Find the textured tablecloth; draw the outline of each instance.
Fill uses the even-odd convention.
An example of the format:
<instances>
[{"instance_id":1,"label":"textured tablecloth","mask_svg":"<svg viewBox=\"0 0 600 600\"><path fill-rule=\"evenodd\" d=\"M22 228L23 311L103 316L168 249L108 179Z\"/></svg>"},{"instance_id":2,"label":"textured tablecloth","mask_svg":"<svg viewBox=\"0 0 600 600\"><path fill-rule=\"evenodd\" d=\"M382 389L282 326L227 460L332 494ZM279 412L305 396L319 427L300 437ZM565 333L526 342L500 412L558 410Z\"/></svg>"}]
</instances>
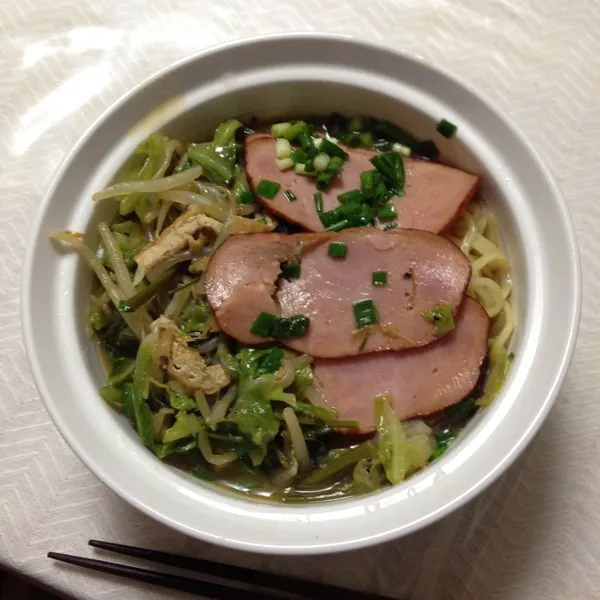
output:
<instances>
[{"instance_id":1,"label":"textured tablecloth","mask_svg":"<svg viewBox=\"0 0 600 600\"><path fill-rule=\"evenodd\" d=\"M89 537L185 552L417 600L491 599L514 600L600 599L600 404L597 391L600 380L600 191L600 3L596 0L308 0L302 2L283 0L0 0L0 562L77 598L151 600L166 597L164 591L52 564L45 556L48 550L82 553ZM381 40L448 69L494 99L529 136L557 176L574 217L582 254L585 279L583 318L577 353L566 384L541 433L511 470L479 498L449 518L413 536L378 547L335 556L284 558L245 554L204 545L157 524L126 504L99 482L73 454L50 421L30 375L20 331L19 302L21 268L29 227L56 168L88 126L112 103L147 76L183 56L219 42L260 33L294 30L340 32Z\"/></svg>"}]
</instances>

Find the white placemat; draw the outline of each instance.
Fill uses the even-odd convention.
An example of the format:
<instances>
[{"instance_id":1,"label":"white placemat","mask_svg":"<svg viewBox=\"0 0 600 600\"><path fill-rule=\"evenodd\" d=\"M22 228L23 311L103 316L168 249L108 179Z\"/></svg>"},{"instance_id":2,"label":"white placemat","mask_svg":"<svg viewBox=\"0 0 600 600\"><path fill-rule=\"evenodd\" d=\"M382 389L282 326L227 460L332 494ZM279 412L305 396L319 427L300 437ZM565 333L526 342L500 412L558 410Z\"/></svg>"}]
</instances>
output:
<instances>
[{"instance_id":1,"label":"white placemat","mask_svg":"<svg viewBox=\"0 0 600 600\"><path fill-rule=\"evenodd\" d=\"M600 404L596 396L600 381L600 243L600 101L600 3L594 0L380 0L278 1L257 0L1 0L0 13L0 562L81 599L164 599L164 591L52 564L45 556L49 550L86 554L86 540L96 538L185 552L417 600L491 599L514 600L600 599ZM576 355L567 383L543 430L527 452L499 483L457 514L409 538L368 550L318 558L280 558L238 553L204 545L169 530L138 513L97 481L63 442L42 406L25 358L19 322L19 292L22 258L30 225L55 169L87 127L117 98L153 72L190 53L222 41L262 33L295 30L341 32L384 41L444 67L475 86L505 109L533 142L556 174L575 218L586 276L583 322Z\"/></svg>"}]
</instances>

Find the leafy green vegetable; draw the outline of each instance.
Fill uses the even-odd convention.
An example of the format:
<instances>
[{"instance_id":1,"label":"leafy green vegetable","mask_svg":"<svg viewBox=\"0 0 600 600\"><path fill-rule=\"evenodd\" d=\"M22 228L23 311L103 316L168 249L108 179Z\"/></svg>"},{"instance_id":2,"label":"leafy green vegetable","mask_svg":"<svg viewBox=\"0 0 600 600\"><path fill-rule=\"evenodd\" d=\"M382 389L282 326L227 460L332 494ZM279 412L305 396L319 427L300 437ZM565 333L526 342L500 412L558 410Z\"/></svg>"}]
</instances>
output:
<instances>
[{"instance_id":1,"label":"leafy green vegetable","mask_svg":"<svg viewBox=\"0 0 600 600\"><path fill-rule=\"evenodd\" d=\"M422 312L422 315L424 319L434 324L435 332L442 335L445 334L454 329L455 325L453 317L452 305L445 303L439 303L433 307Z\"/></svg>"},{"instance_id":2,"label":"leafy green vegetable","mask_svg":"<svg viewBox=\"0 0 600 600\"><path fill-rule=\"evenodd\" d=\"M100 396L113 408L119 411L123 411L124 409L122 395L122 393L120 389L111 385L103 386L99 389Z\"/></svg>"},{"instance_id":3,"label":"leafy green vegetable","mask_svg":"<svg viewBox=\"0 0 600 600\"><path fill-rule=\"evenodd\" d=\"M473 392L471 395L457 404L447 408L445 413L457 420L467 420L478 408L478 401L482 395L480 392Z\"/></svg>"},{"instance_id":4,"label":"leafy green vegetable","mask_svg":"<svg viewBox=\"0 0 600 600\"><path fill-rule=\"evenodd\" d=\"M133 373L133 383L136 391L143 399L147 399L149 395L151 370L154 362L154 357L156 349L156 341L154 337L147 336L142 342L139 347L135 362L135 367Z\"/></svg>"},{"instance_id":5,"label":"leafy green vegetable","mask_svg":"<svg viewBox=\"0 0 600 600\"><path fill-rule=\"evenodd\" d=\"M111 360L111 367L108 378L109 385L114 386L121 384L129 378L134 371L136 363L134 359L127 357L118 357Z\"/></svg>"},{"instance_id":6,"label":"leafy green vegetable","mask_svg":"<svg viewBox=\"0 0 600 600\"><path fill-rule=\"evenodd\" d=\"M196 299L189 302L183 310L177 322L179 329L187 334L196 333L202 333L205 325L211 313L210 309L207 303L200 299Z\"/></svg>"},{"instance_id":7,"label":"leafy green vegetable","mask_svg":"<svg viewBox=\"0 0 600 600\"><path fill-rule=\"evenodd\" d=\"M173 454L187 452L196 448L196 441L192 436L187 438L183 438L176 441L154 445L154 451L157 457L161 460Z\"/></svg>"},{"instance_id":8,"label":"leafy green vegetable","mask_svg":"<svg viewBox=\"0 0 600 600\"><path fill-rule=\"evenodd\" d=\"M238 355L240 370L238 397L235 406L235 419L241 433L253 441L256 446L264 448L272 441L279 431L280 424L273 411L271 402L280 401L295 406L296 400L293 394L285 393L270 370L280 368L283 353L279 354L275 349L266 350L244 349Z\"/></svg>"},{"instance_id":9,"label":"leafy green vegetable","mask_svg":"<svg viewBox=\"0 0 600 600\"><path fill-rule=\"evenodd\" d=\"M92 306L89 312L88 317L88 321L91 326L96 331L107 328L111 323L111 318L109 314L105 311L96 306Z\"/></svg>"},{"instance_id":10,"label":"leafy green vegetable","mask_svg":"<svg viewBox=\"0 0 600 600\"><path fill-rule=\"evenodd\" d=\"M108 353L114 356L123 356L136 357L139 346L139 342L137 338L127 326L122 317L117 316L110 326L102 331L99 336L105 347Z\"/></svg>"},{"instance_id":11,"label":"leafy green vegetable","mask_svg":"<svg viewBox=\"0 0 600 600\"><path fill-rule=\"evenodd\" d=\"M301 402L296 402L295 412L298 414L303 414L313 416L324 421L333 420L337 420L338 416L337 411L323 407L309 404Z\"/></svg>"},{"instance_id":12,"label":"leafy green vegetable","mask_svg":"<svg viewBox=\"0 0 600 600\"><path fill-rule=\"evenodd\" d=\"M296 370L294 385L295 383L295 389L298 394L303 394L308 387L312 385L313 381L313 376L312 369L310 363L310 359L307 358L305 362L301 363Z\"/></svg>"},{"instance_id":13,"label":"leafy green vegetable","mask_svg":"<svg viewBox=\"0 0 600 600\"><path fill-rule=\"evenodd\" d=\"M429 462L433 461L443 455L447 450L449 446L456 438L460 432L460 429L456 428L445 428L434 436L437 447L430 457Z\"/></svg>"},{"instance_id":14,"label":"leafy green vegetable","mask_svg":"<svg viewBox=\"0 0 600 600\"><path fill-rule=\"evenodd\" d=\"M196 404L194 400L190 397L182 393L178 392L169 387L168 392L169 402L172 408L179 411L190 411L196 409Z\"/></svg>"},{"instance_id":15,"label":"leafy green vegetable","mask_svg":"<svg viewBox=\"0 0 600 600\"><path fill-rule=\"evenodd\" d=\"M163 436L163 443L168 443L183 439L193 435L199 431L202 427L202 423L199 418L194 415L184 412L179 412L176 417L175 422L171 428L167 429Z\"/></svg>"},{"instance_id":16,"label":"leafy green vegetable","mask_svg":"<svg viewBox=\"0 0 600 600\"><path fill-rule=\"evenodd\" d=\"M227 185L234 177L235 157L235 143L221 148L220 152L213 148L211 143L204 143L200 144L190 144L188 148L188 156L192 160L203 167L205 176L214 183Z\"/></svg>"},{"instance_id":17,"label":"leafy green vegetable","mask_svg":"<svg viewBox=\"0 0 600 600\"><path fill-rule=\"evenodd\" d=\"M166 155L166 146L169 141L167 137L159 133L152 133L142 142L137 147L134 154L143 157L143 164L136 172L137 161L128 161L126 168L119 173L117 181L138 181L149 180L156 174L163 162ZM120 203L119 211L121 215L126 215L134 211L142 222L150 222L156 215L158 208L158 200L153 194L133 193L123 197Z\"/></svg>"},{"instance_id":18,"label":"leafy green vegetable","mask_svg":"<svg viewBox=\"0 0 600 600\"><path fill-rule=\"evenodd\" d=\"M389 395L380 395L375 398L375 411L377 431L377 447L379 460L383 466L387 479L393 484L403 481L410 469L409 444L402 424L392 409Z\"/></svg>"},{"instance_id":19,"label":"leafy green vegetable","mask_svg":"<svg viewBox=\"0 0 600 600\"><path fill-rule=\"evenodd\" d=\"M363 458L357 462L353 470L353 479L359 488L363 488L367 491L372 491L380 488L384 480L383 474L381 469L381 465L377 459L371 458Z\"/></svg>"},{"instance_id":20,"label":"leafy green vegetable","mask_svg":"<svg viewBox=\"0 0 600 600\"><path fill-rule=\"evenodd\" d=\"M154 447L154 443L152 429L152 412L147 404L136 390L133 384L127 383L123 387L122 395L125 413L132 422L144 444L151 449Z\"/></svg>"},{"instance_id":21,"label":"leafy green vegetable","mask_svg":"<svg viewBox=\"0 0 600 600\"><path fill-rule=\"evenodd\" d=\"M300 483L303 486L310 486L322 482L336 474L353 465L362 459L370 458L374 458L377 452L377 448L372 440L369 440L349 449L339 449L331 450L322 462L320 467L314 471Z\"/></svg>"},{"instance_id":22,"label":"leafy green vegetable","mask_svg":"<svg viewBox=\"0 0 600 600\"><path fill-rule=\"evenodd\" d=\"M126 220L121 222L115 223L111 226L111 230L119 248L122 252L125 263L128 268L133 269L136 264L134 258L137 253L148 243L147 239L140 224L130 220ZM108 261L108 256L105 257Z\"/></svg>"}]
</instances>

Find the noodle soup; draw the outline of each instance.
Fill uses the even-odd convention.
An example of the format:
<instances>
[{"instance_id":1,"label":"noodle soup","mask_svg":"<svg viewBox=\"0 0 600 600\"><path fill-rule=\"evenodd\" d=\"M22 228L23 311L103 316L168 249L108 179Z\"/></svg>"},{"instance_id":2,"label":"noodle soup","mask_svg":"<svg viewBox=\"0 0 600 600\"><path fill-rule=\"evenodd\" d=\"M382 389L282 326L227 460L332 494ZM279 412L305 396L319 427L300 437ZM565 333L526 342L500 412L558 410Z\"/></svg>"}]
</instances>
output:
<instances>
[{"instance_id":1,"label":"noodle soup","mask_svg":"<svg viewBox=\"0 0 600 600\"><path fill-rule=\"evenodd\" d=\"M99 246L90 248L75 231L56 232L52 238L74 248L96 275L87 323L89 335L97 340L107 367L107 381L99 393L110 406L126 416L150 452L201 479L258 499L285 502L325 501L369 492L401 482L443 455L472 416L495 399L512 361L508 348L515 323L510 301L510 270L493 214L475 196L479 177L438 163L435 142L417 140L395 124L366 117L332 116L323 120L281 122L263 127L231 120L219 125L211 142L186 142L155 133L142 143L116 176L115 183L94 195L94 201L116 202L119 211L113 221L98 224ZM435 135L452 136L455 126L442 120Z\"/></svg>"}]
</instances>

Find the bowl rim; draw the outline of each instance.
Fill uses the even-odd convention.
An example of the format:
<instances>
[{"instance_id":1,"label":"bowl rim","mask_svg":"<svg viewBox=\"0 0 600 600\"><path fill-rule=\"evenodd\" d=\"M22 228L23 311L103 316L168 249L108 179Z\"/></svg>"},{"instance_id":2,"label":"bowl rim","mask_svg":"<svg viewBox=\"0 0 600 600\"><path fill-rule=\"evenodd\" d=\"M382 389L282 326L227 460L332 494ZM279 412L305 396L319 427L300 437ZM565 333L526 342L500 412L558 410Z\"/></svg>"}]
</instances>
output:
<instances>
[{"instance_id":1,"label":"bowl rim","mask_svg":"<svg viewBox=\"0 0 600 600\"><path fill-rule=\"evenodd\" d=\"M382 43L364 40L350 35L308 32L278 33L246 37L212 46L185 57L159 70L136 85L107 108L83 134L55 172L47 192L44 197L30 233L25 256L21 289L21 317L26 351L35 382L48 413L70 447L91 472L118 495L147 515L183 533L232 548L255 552L287 554L317 554L355 549L383 542L415 531L452 512L469 501L486 488L508 468L536 434L551 408L565 377L575 349L581 313L581 264L574 225L565 200L558 185L546 164L529 141L498 106L468 83L439 67L423 61L413 54ZM565 322L565 331L568 327L568 340L561 354L560 367L554 376L545 398L523 434L513 445L509 453L495 460L493 468L468 489L459 494L441 508L431 511L422 518L398 528L392 526L384 532L371 536L351 535L343 542L332 544L324 543L303 546L277 545L262 547L229 538L216 539L201 531L153 510L141 500L122 489L108 473L99 469L62 419L60 409L52 399L38 358L34 336L32 314L33 265L39 238L43 236L43 224L54 194L71 164L88 141L102 126L108 117L144 89L151 86L169 72L203 59L213 54L250 45L287 40L297 41L326 40L342 44L348 44L386 53L416 64L450 80L473 96L488 108L519 141L530 156L538 165L545 181L551 190L556 209L560 211L566 234L565 242L569 247L574 279L573 306Z\"/></svg>"}]
</instances>

